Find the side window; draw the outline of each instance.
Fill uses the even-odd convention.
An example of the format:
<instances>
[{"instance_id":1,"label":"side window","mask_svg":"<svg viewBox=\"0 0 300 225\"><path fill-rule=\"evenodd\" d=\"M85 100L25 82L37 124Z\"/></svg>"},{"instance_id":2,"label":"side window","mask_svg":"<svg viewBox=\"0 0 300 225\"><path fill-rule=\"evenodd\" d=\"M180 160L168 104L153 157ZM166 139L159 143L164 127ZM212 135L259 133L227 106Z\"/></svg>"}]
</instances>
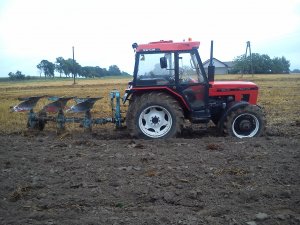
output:
<instances>
[{"instance_id":1,"label":"side window","mask_svg":"<svg viewBox=\"0 0 300 225\"><path fill-rule=\"evenodd\" d=\"M137 85L165 85L174 84L175 82L175 71L174 54L172 53L167 53L151 54L147 53L149 54L140 54L139 57L139 66L137 76Z\"/></svg>"},{"instance_id":2,"label":"side window","mask_svg":"<svg viewBox=\"0 0 300 225\"><path fill-rule=\"evenodd\" d=\"M204 82L203 76L202 75L195 55L191 53L183 53L179 54L179 83L182 84L200 83Z\"/></svg>"}]
</instances>

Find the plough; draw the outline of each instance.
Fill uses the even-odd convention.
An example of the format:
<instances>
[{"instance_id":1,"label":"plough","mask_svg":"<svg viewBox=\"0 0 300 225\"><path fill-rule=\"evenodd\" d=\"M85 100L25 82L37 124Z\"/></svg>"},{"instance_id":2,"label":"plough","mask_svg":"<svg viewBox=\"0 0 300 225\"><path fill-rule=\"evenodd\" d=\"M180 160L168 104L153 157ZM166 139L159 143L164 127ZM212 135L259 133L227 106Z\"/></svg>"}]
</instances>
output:
<instances>
[{"instance_id":1,"label":"plough","mask_svg":"<svg viewBox=\"0 0 300 225\"><path fill-rule=\"evenodd\" d=\"M96 102L103 97L88 98L68 97L44 96L37 96L22 98L18 98L21 102L17 105L10 108L12 112L28 112L27 123L27 128L34 129L42 131L44 129L47 122L56 122L56 126L58 131L64 131L66 123L79 123L87 131L91 131L93 125L98 124L114 123L117 128L121 128L125 118L121 118L120 101L120 92L116 90L112 90L109 95L111 104L112 117L102 118L93 118L91 114L91 110ZM48 100L53 102L46 105L39 111L35 111L34 109L39 100L43 98L48 98ZM84 113L84 117L69 117L67 113ZM71 100L75 100L75 104L70 107L66 107L67 103Z\"/></svg>"}]
</instances>

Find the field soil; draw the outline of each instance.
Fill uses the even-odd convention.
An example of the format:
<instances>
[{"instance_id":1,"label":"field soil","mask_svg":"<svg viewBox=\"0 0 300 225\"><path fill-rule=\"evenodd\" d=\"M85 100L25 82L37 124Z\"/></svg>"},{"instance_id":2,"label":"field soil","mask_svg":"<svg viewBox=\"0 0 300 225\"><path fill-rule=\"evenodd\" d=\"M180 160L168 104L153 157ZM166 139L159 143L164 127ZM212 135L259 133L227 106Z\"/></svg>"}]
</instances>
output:
<instances>
[{"instance_id":1,"label":"field soil","mask_svg":"<svg viewBox=\"0 0 300 225\"><path fill-rule=\"evenodd\" d=\"M68 132L58 136L54 131L46 131L38 133L26 132L0 135L0 224L61 224L134 224L138 225L147 224L151 225L160 224L227 224L231 225L238 224L258 225L263 224L280 224L293 225L300 224L300 153L300 125L297 121L292 124L282 124L272 127L268 127L266 136L258 138L242 139L216 136L213 126L204 131L198 128L187 128L180 138L165 140L141 140L129 138L125 130L118 131L110 128L96 129L93 133L89 134L78 131Z\"/></svg>"}]
</instances>

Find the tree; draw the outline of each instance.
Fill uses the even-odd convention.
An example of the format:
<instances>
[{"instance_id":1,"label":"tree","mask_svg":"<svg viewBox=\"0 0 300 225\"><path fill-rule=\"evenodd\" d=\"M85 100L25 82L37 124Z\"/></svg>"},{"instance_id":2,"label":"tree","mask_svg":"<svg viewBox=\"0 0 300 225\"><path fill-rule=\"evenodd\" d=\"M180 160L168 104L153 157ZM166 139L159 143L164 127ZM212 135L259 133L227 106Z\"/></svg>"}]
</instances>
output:
<instances>
[{"instance_id":1,"label":"tree","mask_svg":"<svg viewBox=\"0 0 300 225\"><path fill-rule=\"evenodd\" d=\"M253 65L253 72L256 74L267 74L271 72L270 70L272 63L272 62L271 58L267 55L265 54L261 55L257 53L253 53L252 55Z\"/></svg>"},{"instance_id":2,"label":"tree","mask_svg":"<svg viewBox=\"0 0 300 225\"><path fill-rule=\"evenodd\" d=\"M71 60L64 60L63 63L62 67L63 73L64 73L66 77L70 77L71 69L72 64L71 66L70 61Z\"/></svg>"},{"instance_id":3,"label":"tree","mask_svg":"<svg viewBox=\"0 0 300 225\"><path fill-rule=\"evenodd\" d=\"M18 80L22 80L25 79L25 75L24 74L23 75L21 71L17 71L15 74L15 75Z\"/></svg>"},{"instance_id":4,"label":"tree","mask_svg":"<svg viewBox=\"0 0 300 225\"><path fill-rule=\"evenodd\" d=\"M101 77L108 76L110 75L109 70L108 72L106 68L101 68L98 66L95 67L95 68L97 75L97 77Z\"/></svg>"},{"instance_id":5,"label":"tree","mask_svg":"<svg viewBox=\"0 0 300 225\"><path fill-rule=\"evenodd\" d=\"M55 64L51 62L50 62L47 60L43 60L40 62L41 63L37 65L37 68L40 68L43 72L46 78L47 77L54 77Z\"/></svg>"},{"instance_id":6,"label":"tree","mask_svg":"<svg viewBox=\"0 0 300 225\"><path fill-rule=\"evenodd\" d=\"M64 71L65 61L63 57L59 57L57 58L56 59L55 65L55 69L60 75L61 78L61 75Z\"/></svg>"},{"instance_id":7,"label":"tree","mask_svg":"<svg viewBox=\"0 0 300 225\"><path fill-rule=\"evenodd\" d=\"M41 63L36 66L38 69L40 74L40 78L41 76L43 71Z\"/></svg>"},{"instance_id":8,"label":"tree","mask_svg":"<svg viewBox=\"0 0 300 225\"><path fill-rule=\"evenodd\" d=\"M285 59L285 57L278 58L278 57L271 59L268 55L264 54L261 55L257 53L253 53L252 55L253 71L256 74L285 73L289 73L289 69L290 65L289 61ZM249 56L245 61L244 55L242 55L235 58L233 63L235 64L230 72L233 73L239 73L243 72L243 68L244 68L244 72L249 74L251 73L250 60Z\"/></svg>"},{"instance_id":9,"label":"tree","mask_svg":"<svg viewBox=\"0 0 300 225\"><path fill-rule=\"evenodd\" d=\"M92 78L99 77L108 76L109 74L109 73L105 68L101 68L98 66L94 67L88 66L84 67L81 67L81 76L88 78Z\"/></svg>"},{"instance_id":10,"label":"tree","mask_svg":"<svg viewBox=\"0 0 300 225\"><path fill-rule=\"evenodd\" d=\"M122 76L130 76L130 74L124 71L122 71Z\"/></svg>"},{"instance_id":11,"label":"tree","mask_svg":"<svg viewBox=\"0 0 300 225\"><path fill-rule=\"evenodd\" d=\"M258 74L263 74L270 73L271 61L270 57L267 55L261 55L257 53L252 53L252 57L253 73ZM250 56L247 57L245 61L245 59L244 55L243 55L236 57L234 60L234 64L233 68L231 72L234 73L242 73L244 68L244 73L249 74L252 72L251 69L251 65Z\"/></svg>"},{"instance_id":12,"label":"tree","mask_svg":"<svg viewBox=\"0 0 300 225\"><path fill-rule=\"evenodd\" d=\"M60 74L60 78L64 73L66 77L70 77L70 74L74 74L74 76L81 76L87 78L91 78L109 76L117 76L128 75L128 73L121 71L117 65L110 65L108 71L106 68L102 68L98 66L92 67L94 66L86 66L82 67L77 61L70 58L66 59L62 57L57 57L54 65L53 63L46 60L42 60L36 67L39 69L41 78L42 73L47 77L54 77L54 71L58 72Z\"/></svg>"},{"instance_id":13,"label":"tree","mask_svg":"<svg viewBox=\"0 0 300 225\"><path fill-rule=\"evenodd\" d=\"M109 66L109 67L108 71L110 76L111 74L112 76L115 75L116 76L121 75L121 72L117 65L113 65Z\"/></svg>"},{"instance_id":14,"label":"tree","mask_svg":"<svg viewBox=\"0 0 300 225\"><path fill-rule=\"evenodd\" d=\"M9 75L9 79L13 80L15 78L15 74L11 72L9 72L8 77Z\"/></svg>"},{"instance_id":15,"label":"tree","mask_svg":"<svg viewBox=\"0 0 300 225\"><path fill-rule=\"evenodd\" d=\"M300 73L300 69L295 69L291 72L294 73Z\"/></svg>"},{"instance_id":16,"label":"tree","mask_svg":"<svg viewBox=\"0 0 300 225\"><path fill-rule=\"evenodd\" d=\"M275 57L274 59L273 57L272 64L272 68L271 66L272 73L286 73L284 74L289 73L290 62L283 57L279 58L280 57Z\"/></svg>"},{"instance_id":17,"label":"tree","mask_svg":"<svg viewBox=\"0 0 300 225\"><path fill-rule=\"evenodd\" d=\"M281 72L288 74L290 71L290 61L288 60L283 56L282 55L281 59L283 66L283 71Z\"/></svg>"},{"instance_id":18,"label":"tree","mask_svg":"<svg viewBox=\"0 0 300 225\"><path fill-rule=\"evenodd\" d=\"M20 71L15 72L17 73L13 73L11 72L8 74L9 78L9 79L14 80L23 80L27 77Z\"/></svg>"},{"instance_id":19,"label":"tree","mask_svg":"<svg viewBox=\"0 0 300 225\"><path fill-rule=\"evenodd\" d=\"M81 70L81 75L86 78L91 77L93 76L90 76L90 67L86 66L87 67L82 67Z\"/></svg>"},{"instance_id":20,"label":"tree","mask_svg":"<svg viewBox=\"0 0 300 225\"><path fill-rule=\"evenodd\" d=\"M72 61L74 60L70 58L66 60L65 61L64 72L69 78L69 74L74 74L75 78L77 75L81 75L81 68L80 64L76 62L76 60Z\"/></svg>"}]
</instances>

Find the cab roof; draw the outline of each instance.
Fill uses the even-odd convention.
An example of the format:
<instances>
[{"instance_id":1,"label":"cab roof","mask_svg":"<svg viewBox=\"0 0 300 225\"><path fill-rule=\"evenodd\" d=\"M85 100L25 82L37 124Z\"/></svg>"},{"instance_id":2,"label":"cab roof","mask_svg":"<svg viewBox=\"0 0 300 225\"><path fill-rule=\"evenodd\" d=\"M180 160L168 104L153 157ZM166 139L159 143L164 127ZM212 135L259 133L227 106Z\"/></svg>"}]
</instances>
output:
<instances>
[{"instance_id":1,"label":"cab roof","mask_svg":"<svg viewBox=\"0 0 300 225\"><path fill-rule=\"evenodd\" d=\"M136 52L142 52L161 51L182 51L187 50L198 49L200 45L200 42L191 41L181 42L174 42L171 40L167 41L161 40L162 41L155 42L151 42L148 44L141 44L137 46Z\"/></svg>"}]
</instances>

